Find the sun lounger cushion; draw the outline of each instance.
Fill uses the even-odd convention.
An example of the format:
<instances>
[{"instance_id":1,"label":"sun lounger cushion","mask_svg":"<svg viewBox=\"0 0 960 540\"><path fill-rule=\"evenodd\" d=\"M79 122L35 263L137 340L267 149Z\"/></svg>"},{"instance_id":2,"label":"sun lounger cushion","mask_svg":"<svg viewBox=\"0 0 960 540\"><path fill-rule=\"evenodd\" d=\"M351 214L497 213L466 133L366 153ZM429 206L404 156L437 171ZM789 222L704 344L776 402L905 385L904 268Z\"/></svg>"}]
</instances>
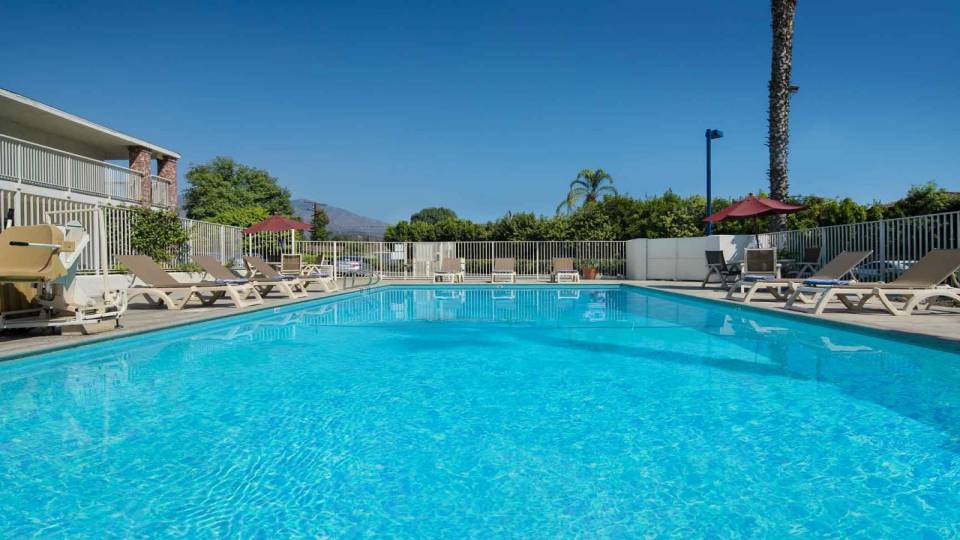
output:
<instances>
[{"instance_id":1,"label":"sun lounger cushion","mask_svg":"<svg viewBox=\"0 0 960 540\"><path fill-rule=\"evenodd\" d=\"M249 281L245 279L241 279L215 279L216 283L220 284L231 285L240 285L248 283Z\"/></svg>"},{"instance_id":2,"label":"sun lounger cushion","mask_svg":"<svg viewBox=\"0 0 960 540\"><path fill-rule=\"evenodd\" d=\"M808 279L803 281L805 285L846 285L850 283L850 280L828 279Z\"/></svg>"},{"instance_id":3,"label":"sun lounger cushion","mask_svg":"<svg viewBox=\"0 0 960 540\"><path fill-rule=\"evenodd\" d=\"M742 277L743 281L748 282L765 281L769 280L774 279L774 276L768 275L747 275Z\"/></svg>"}]
</instances>

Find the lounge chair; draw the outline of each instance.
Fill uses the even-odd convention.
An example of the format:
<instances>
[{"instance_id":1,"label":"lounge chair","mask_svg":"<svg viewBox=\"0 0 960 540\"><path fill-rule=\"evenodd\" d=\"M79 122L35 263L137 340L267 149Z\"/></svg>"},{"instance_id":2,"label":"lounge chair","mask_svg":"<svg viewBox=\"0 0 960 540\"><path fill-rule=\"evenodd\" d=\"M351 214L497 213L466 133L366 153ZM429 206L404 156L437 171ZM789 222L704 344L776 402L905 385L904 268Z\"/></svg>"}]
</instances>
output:
<instances>
[{"instance_id":1,"label":"lounge chair","mask_svg":"<svg viewBox=\"0 0 960 540\"><path fill-rule=\"evenodd\" d=\"M244 256L243 259L249 271L249 279L256 283L262 294L266 295L276 288L286 296L290 298L301 298L307 296L307 286L315 280L309 280L294 276L290 276L282 274L259 256Z\"/></svg>"},{"instance_id":2,"label":"lounge chair","mask_svg":"<svg viewBox=\"0 0 960 540\"><path fill-rule=\"evenodd\" d=\"M741 294L746 294L747 285L757 281L771 280L780 278L780 266L777 262L776 250L771 248L760 249L752 248L744 250L744 260L742 266L741 275L737 282L731 287L728 296L729 299L734 290L739 289Z\"/></svg>"},{"instance_id":3,"label":"lounge chair","mask_svg":"<svg viewBox=\"0 0 960 540\"><path fill-rule=\"evenodd\" d=\"M238 275L221 264L217 258L210 256L195 256L191 259L203 268L208 275L219 282L234 283L239 282L252 284L262 296L266 296L275 288L288 298L301 298L306 296L306 292L291 284L291 280L260 277L246 278Z\"/></svg>"},{"instance_id":4,"label":"lounge chair","mask_svg":"<svg viewBox=\"0 0 960 540\"><path fill-rule=\"evenodd\" d=\"M280 273L284 275L297 277L309 284L316 283L320 283L326 292L330 292L338 288L335 278L334 266L331 264L325 264L323 260L318 264L311 264L303 265L301 254L281 254L281 262Z\"/></svg>"},{"instance_id":5,"label":"lounge chair","mask_svg":"<svg viewBox=\"0 0 960 540\"><path fill-rule=\"evenodd\" d=\"M580 276L578 271L574 269L574 262L573 258L554 258L552 262L553 272L551 276L553 282L557 283L566 282L580 282Z\"/></svg>"},{"instance_id":6,"label":"lounge chair","mask_svg":"<svg viewBox=\"0 0 960 540\"><path fill-rule=\"evenodd\" d=\"M832 260L818 272L806 280L794 279L756 279L748 283L739 281L729 290L726 299L731 300L737 300L748 304L758 292L768 292L777 300L783 301L788 299L796 287L806 283L810 285L818 284L823 285L844 285L850 283L842 278L852 273L854 269L873 253L872 251L843 252ZM802 302L809 302L808 298L804 296L798 296L798 300ZM780 293L783 288L789 289L788 293ZM737 297L738 290L742 296Z\"/></svg>"},{"instance_id":7,"label":"lounge chair","mask_svg":"<svg viewBox=\"0 0 960 540\"><path fill-rule=\"evenodd\" d=\"M25 295L20 309L10 309L9 303L0 315L0 329L27 328L60 328L63 334L90 334L108 330L116 326L127 307L126 291L104 289L98 297L88 296L76 282L76 264L91 238L77 221L61 226L48 224L29 226L12 226L5 229L0 236L0 283L15 284L30 287L30 292L36 291L35 295Z\"/></svg>"},{"instance_id":8,"label":"lounge chair","mask_svg":"<svg viewBox=\"0 0 960 540\"><path fill-rule=\"evenodd\" d=\"M491 283L503 282L516 283L515 258L497 258L493 260L493 267L491 275Z\"/></svg>"},{"instance_id":9,"label":"lounge chair","mask_svg":"<svg viewBox=\"0 0 960 540\"><path fill-rule=\"evenodd\" d=\"M206 281L191 283L178 282L158 265L149 256L131 255L118 255L117 260L146 285L129 287L127 291L130 299L141 296L149 303L156 306L162 305L169 309L181 310L195 296L203 306L211 305L221 298L229 297L237 308L242 308L263 303L263 301L256 289L251 283L242 282ZM174 293L181 296L179 301L173 298Z\"/></svg>"},{"instance_id":10,"label":"lounge chair","mask_svg":"<svg viewBox=\"0 0 960 540\"><path fill-rule=\"evenodd\" d=\"M822 287L808 285L797 287L788 300L786 307L792 309L799 309L795 304L803 295L820 296L811 312L815 314L822 314L829 302L835 298L848 310L859 311L871 298L877 298L890 314L898 316L910 315L922 302L941 297L960 302L960 288L939 285L960 269L960 248L950 250L933 250L914 264L891 283L860 283ZM893 297L903 298L903 304L899 307L894 303Z\"/></svg>"},{"instance_id":11,"label":"lounge chair","mask_svg":"<svg viewBox=\"0 0 960 540\"><path fill-rule=\"evenodd\" d=\"M713 274L717 274L720 280L721 286L725 290L728 286L728 278L738 278L741 273L739 263L728 263L725 256L724 251L705 251L708 271L702 283L702 287L705 288Z\"/></svg>"},{"instance_id":12,"label":"lounge chair","mask_svg":"<svg viewBox=\"0 0 960 540\"><path fill-rule=\"evenodd\" d=\"M821 248L817 246L805 248L802 260L796 264L795 269L790 275L799 278L817 273L820 264Z\"/></svg>"},{"instance_id":13,"label":"lounge chair","mask_svg":"<svg viewBox=\"0 0 960 540\"><path fill-rule=\"evenodd\" d=\"M449 281L455 283L464 281L465 274L461 267L461 260L454 258L443 258L441 262L439 271L434 272L433 277L434 282L438 281L445 282Z\"/></svg>"}]
</instances>

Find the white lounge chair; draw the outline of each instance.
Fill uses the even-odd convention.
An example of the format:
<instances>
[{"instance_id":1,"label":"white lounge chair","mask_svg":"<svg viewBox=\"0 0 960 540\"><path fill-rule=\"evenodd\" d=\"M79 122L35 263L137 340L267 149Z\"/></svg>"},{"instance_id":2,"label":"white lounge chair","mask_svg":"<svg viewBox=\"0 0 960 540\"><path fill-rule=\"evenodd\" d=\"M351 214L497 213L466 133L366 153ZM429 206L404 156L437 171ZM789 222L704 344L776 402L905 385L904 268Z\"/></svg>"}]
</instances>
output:
<instances>
[{"instance_id":1,"label":"white lounge chair","mask_svg":"<svg viewBox=\"0 0 960 540\"><path fill-rule=\"evenodd\" d=\"M441 260L440 269L433 274L433 278L434 282L450 282L455 283L464 281L465 274L462 268L462 264L460 259L452 258L445 258Z\"/></svg>"},{"instance_id":2,"label":"white lounge chair","mask_svg":"<svg viewBox=\"0 0 960 540\"><path fill-rule=\"evenodd\" d=\"M741 275L738 281L729 289L727 297L729 300L738 290L740 294L745 296L749 287L755 282L780 279L780 267L777 261L776 249L745 249Z\"/></svg>"},{"instance_id":3,"label":"white lounge chair","mask_svg":"<svg viewBox=\"0 0 960 540\"><path fill-rule=\"evenodd\" d=\"M748 282L740 280L729 290L726 299L731 300L737 300L748 304L758 292L768 292L777 300L783 301L787 299L796 287L806 283L834 284L838 285L849 283L842 278L850 275L873 251L860 251L858 252L843 252L832 260L818 272L809 278L805 279L779 279L771 277L763 279L757 277L752 281ZM789 289L788 293L780 292L784 288ZM806 301L806 297L797 297L801 301Z\"/></svg>"},{"instance_id":4,"label":"white lounge chair","mask_svg":"<svg viewBox=\"0 0 960 540\"><path fill-rule=\"evenodd\" d=\"M946 298L960 303L960 288L940 285L960 269L960 248L950 250L932 250L891 283L860 283L822 287L808 285L796 288L787 301L786 307L790 309L801 309L795 304L802 296L806 296L808 302L819 297L811 313L821 315L833 298L839 300L843 307L852 311L859 311L870 299L877 298L886 311L893 315L900 316L910 315L921 303L936 298ZM902 305L897 306L895 298L902 298Z\"/></svg>"},{"instance_id":5,"label":"white lounge chair","mask_svg":"<svg viewBox=\"0 0 960 540\"><path fill-rule=\"evenodd\" d=\"M263 300L252 283L240 282L207 281L191 283L178 282L158 265L149 256L129 255L119 255L116 259L127 267L133 274L146 284L142 286L133 286L127 289L127 293L131 299L141 295L150 304L176 310L182 309L195 297L205 306L210 305L222 298L230 298L238 309L262 303ZM180 295L180 300L174 299L174 295Z\"/></svg>"},{"instance_id":6,"label":"white lounge chair","mask_svg":"<svg viewBox=\"0 0 960 540\"><path fill-rule=\"evenodd\" d=\"M578 271L574 269L574 260L571 258L554 258L552 264L553 266L552 281L556 283L567 282L580 282L580 276Z\"/></svg>"},{"instance_id":7,"label":"white lounge chair","mask_svg":"<svg viewBox=\"0 0 960 540\"><path fill-rule=\"evenodd\" d=\"M339 288L335 278L334 266L331 264L327 264L322 259L320 263L303 265L302 254L281 254L281 262L280 273L286 276L294 276L304 281L307 286L313 283L320 283L326 292L330 292Z\"/></svg>"},{"instance_id":8,"label":"white lounge chair","mask_svg":"<svg viewBox=\"0 0 960 540\"><path fill-rule=\"evenodd\" d=\"M515 258L496 258L493 262L493 267L491 275L491 283L503 282L516 283Z\"/></svg>"}]
</instances>

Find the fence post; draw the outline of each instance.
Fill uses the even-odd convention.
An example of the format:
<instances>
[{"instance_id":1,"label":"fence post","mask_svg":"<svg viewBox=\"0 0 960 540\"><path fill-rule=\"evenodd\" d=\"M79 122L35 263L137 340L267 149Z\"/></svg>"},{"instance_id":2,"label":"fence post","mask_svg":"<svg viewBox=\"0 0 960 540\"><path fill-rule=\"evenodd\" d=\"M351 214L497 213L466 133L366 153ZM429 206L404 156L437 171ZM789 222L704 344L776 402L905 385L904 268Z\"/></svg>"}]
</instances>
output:
<instances>
[{"instance_id":1,"label":"fence post","mask_svg":"<svg viewBox=\"0 0 960 540\"><path fill-rule=\"evenodd\" d=\"M877 253L879 264L879 268L880 272L878 274L880 280L885 280L887 271L885 262L886 260L886 220L882 219L878 221L879 231L879 244Z\"/></svg>"},{"instance_id":2,"label":"fence post","mask_svg":"<svg viewBox=\"0 0 960 540\"><path fill-rule=\"evenodd\" d=\"M333 240L333 252L332 256L333 270L333 279L335 283L338 279L337 275L338 267L337 248L338 242Z\"/></svg>"},{"instance_id":3,"label":"fence post","mask_svg":"<svg viewBox=\"0 0 960 540\"><path fill-rule=\"evenodd\" d=\"M226 251L225 247L226 242L225 237L225 225L219 225L219 246L220 262L226 262Z\"/></svg>"}]
</instances>

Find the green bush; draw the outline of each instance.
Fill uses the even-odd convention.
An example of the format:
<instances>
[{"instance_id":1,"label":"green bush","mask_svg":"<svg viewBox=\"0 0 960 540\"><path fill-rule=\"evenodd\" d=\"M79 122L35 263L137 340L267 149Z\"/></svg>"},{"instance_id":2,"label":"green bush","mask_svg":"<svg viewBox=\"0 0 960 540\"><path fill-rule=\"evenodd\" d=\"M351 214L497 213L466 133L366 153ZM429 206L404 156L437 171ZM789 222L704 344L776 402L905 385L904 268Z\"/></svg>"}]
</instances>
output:
<instances>
[{"instance_id":1,"label":"green bush","mask_svg":"<svg viewBox=\"0 0 960 540\"><path fill-rule=\"evenodd\" d=\"M131 230L131 245L138 253L149 256L158 263L166 263L173 260L175 254L182 250L190 238L177 215L169 211L156 211L145 208L138 208L135 212Z\"/></svg>"}]
</instances>

